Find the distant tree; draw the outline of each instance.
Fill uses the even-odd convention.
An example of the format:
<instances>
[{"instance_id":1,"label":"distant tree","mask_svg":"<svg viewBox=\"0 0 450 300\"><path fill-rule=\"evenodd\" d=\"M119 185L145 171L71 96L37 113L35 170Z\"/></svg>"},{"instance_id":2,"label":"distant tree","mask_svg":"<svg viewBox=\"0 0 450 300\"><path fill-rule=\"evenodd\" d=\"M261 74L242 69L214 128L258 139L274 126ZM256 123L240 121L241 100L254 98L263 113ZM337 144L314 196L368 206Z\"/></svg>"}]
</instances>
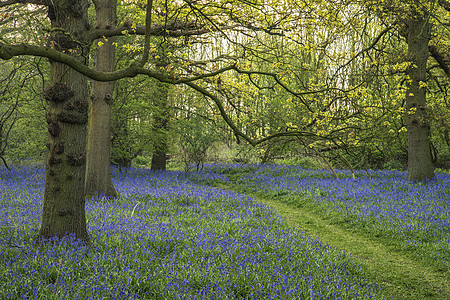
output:
<instances>
[{"instance_id":1,"label":"distant tree","mask_svg":"<svg viewBox=\"0 0 450 300\"><path fill-rule=\"evenodd\" d=\"M167 157L168 151L168 135L170 115L171 108L169 106L169 93L170 85L160 82L156 82L154 89L155 91L152 96L153 108L152 128L153 142L153 151L151 165L151 170L166 170ZM163 46L159 46L158 53L159 58L155 65L156 68L167 74L167 71L170 67L170 61L167 56L167 49Z\"/></svg>"},{"instance_id":2,"label":"distant tree","mask_svg":"<svg viewBox=\"0 0 450 300\"><path fill-rule=\"evenodd\" d=\"M141 155L146 155L154 151L154 145L159 145L157 133L155 133L155 121L161 113L157 102L160 98L157 81L147 78L133 78L126 81L121 80L116 83L115 92L115 101L113 105L112 120L112 148L111 163L118 166L122 169L130 167L132 160ZM166 130L161 132L163 137L167 134Z\"/></svg>"},{"instance_id":3,"label":"distant tree","mask_svg":"<svg viewBox=\"0 0 450 300\"><path fill-rule=\"evenodd\" d=\"M12 66L12 69L8 70L9 69L7 64L3 64L5 68L1 78L0 93L1 96L0 101L0 155L6 167L6 162L4 159L5 154L8 144L8 140L11 130L15 124L17 120L17 112L19 104L19 99L20 89L15 88L16 85L15 82L21 80L16 76L18 69L14 66Z\"/></svg>"},{"instance_id":4,"label":"distant tree","mask_svg":"<svg viewBox=\"0 0 450 300\"><path fill-rule=\"evenodd\" d=\"M155 86L156 92L153 97L154 107L154 111L152 128L153 142L153 152L151 166L151 170L166 170L167 157L168 151L168 133L169 129L168 127L170 118L169 95L169 88L168 84L157 82Z\"/></svg>"},{"instance_id":5,"label":"distant tree","mask_svg":"<svg viewBox=\"0 0 450 300\"><path fill-rule=\"evenodd\" d=\"M179 114L178 119L176 122L176 127L178 139L178 144L180 148L181 154L185 169L185 171L190 171L194 167L197 172L202 169L207 157L208 151L214 143L218 141L220 137L218 130L218 126L212 120L205 117L207 114L202 113L202 109L197 109L193 108L192 110Z\"/></svg>"},{"instance_id":6,"label":"distant tree","mask_svg":"<svg viewBox=\"0 0 450 300\"><path fill-rule=\"evenodd\" d=\"M0 156L16 162L28 159L37 159L44 150L45 145L42 138L42 117L45 113L42 103L42 93L41 95L42 82L45 81L45 75L35 68L40 64L39 60L35 61L28 58L18 58L11 61L3 61L0 66L3 71L0 75ZM27 143L23 142L31 136L34 140Z\"/></svg>"}]
</instances>

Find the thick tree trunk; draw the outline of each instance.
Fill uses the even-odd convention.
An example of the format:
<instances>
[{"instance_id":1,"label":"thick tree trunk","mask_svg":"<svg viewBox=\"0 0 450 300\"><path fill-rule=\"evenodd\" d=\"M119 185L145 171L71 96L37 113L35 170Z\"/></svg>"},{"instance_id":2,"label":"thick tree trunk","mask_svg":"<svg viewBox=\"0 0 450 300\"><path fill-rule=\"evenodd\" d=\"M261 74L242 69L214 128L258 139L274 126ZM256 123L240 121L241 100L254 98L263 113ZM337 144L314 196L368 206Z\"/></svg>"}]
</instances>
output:
<instances>
[{"instance_id":1,"label":"thick tree trunk","mask_svg":"<svg viewBox=\"0 0 450 300\"><path fill-rule=\"evenodd\" d=\"M406 123L408 138L408 179L414 181L430 179L434 178L434 168L432 161L429 136L430 132L429 117L427 109L426 96L426 86L427 78L426 67L429 54L430 27L427 16L422 16L418 15L408 21L408 33L407 37L408 51L408 56L411 63L407 71L407 76L408 88L406 98Z\"/></svg>"},{"instance_id":2,"label":"thick tree trunk","mask_svg":"<svg viewBox=\"0 0 450 300\"><path fill-rule=\"evenodd\" d=\"M167 155L168 147L168 126L169 116L168 97L169 85L158 81L156 84L157 89L157 93L155 95L155 115L153 127L154 141L154 150L152 158L151 169L154 170L166 170Z\"/></svg>"},{"instance_id":3,"label":"thick tree trunk","mask_svg":"<svg viewBox=\"0 0 450 300\"><path fill-rule=\"evenodd\" d=\"M113 94L114 82L100 82L94 81L92 85L92 90L89 121L89 128L87 152L86 186L86 196L102 194L108 197L117 195L111 179L110 157L111 139L111 111L113 99ZM113 38L102 39L97 42L98 47L95 54L95 66L97 70L104 71L113 71L115 62L115 49L113 43ZM97 25L98 28L113 28L116 24L116 1L104 0L99 0L95 2L96 7Z\"/></svg>"},{"instance_id":4,"label":"thick tree trunk","mask_svg":"<svg viewBox=\"0 0 450 300\"><path fill-rule=\"evenodd\" d=\"M48 126L48 148L46 162L46 175L44 201L41 226L39 234L41 238L47 239L52 237L73 234L79 239L88 240L88 233L86 227L84 191L86 151L86 126L88 118L87 87L87 81L86 77L59 63L51 62L50 71L50 86L44 94L49 103L47 118ZM53 32L49 44L61 51L71 53L86 65L88 50L82 40L82 34L88 27L88 21L87 10L89 5L88 1L82 0L72 1L61 0L50 2L53 4L49 8L49 17L52 22L52 28L59 28Z\"/></svg>"}]
</instances>

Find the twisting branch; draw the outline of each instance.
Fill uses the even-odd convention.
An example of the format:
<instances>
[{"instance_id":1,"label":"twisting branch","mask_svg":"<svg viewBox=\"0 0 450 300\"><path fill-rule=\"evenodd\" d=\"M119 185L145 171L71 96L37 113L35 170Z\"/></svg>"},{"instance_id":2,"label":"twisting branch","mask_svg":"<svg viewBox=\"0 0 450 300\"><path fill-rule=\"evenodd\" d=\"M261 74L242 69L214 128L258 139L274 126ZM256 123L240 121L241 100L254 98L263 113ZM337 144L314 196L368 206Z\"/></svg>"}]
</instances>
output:
<instances>
[{"instance_id":1,"label":"twisting branch","mask_svg":"<svg viewBox=\"0 0 450 300\"><path fill-rule=\"evenodd\" d=\"M247 142L253 146L257 145L256 144L253 140L237 128L237 127L233 122L226 112L222 102L214 95L212 94L204 88L192 82L186 82L185 84L195 90L206 96L212 100L216 105L221 115L224 120L232 130L238 140L240 136L241 137L247 141Z\"/></svg>"},{"instance_id":2,"label":"twisting branch","mask_svg":"<svg viewBox=\"0 0 450 300\"><path fill-rule=\"evenodd\" d=\"M269 141L276 138L285 137L292 137L305 136L319 138L323 138L312 132L296 130L276 133L265 137L260 139L255 140L250 137L244 133L240 130L238 128L231 119L226 112L223 104L218 97L208 91L204 88L198 85L193 82L186 82L185 84L195 90L199 92L205 96L211 99L216 105L223 119L228 125L232 130L239 142L239 137L240 137L247 141L250 145L255 146Z\"/></svg>"},{"instance_id":3,"label":"twisting branch","mask_svg":"<svg viewBox=\"0 0 450 300\"><path fill-rule=\"evenodd\" d=\"M227 114L222 103L219 99L204 88L194 83L194 81L213 77L230 70L234 70L246 74L250 74L253 72L240 70L236 65L227 66L214 72L209 73L187 78L181 78L171 75L162 74L158 72L140 67L135 64L130 65L128 68L113 72L103 72L95 70L81 63L76 59L70 56L48 47L41 47L30 45L6 45L0 43L0 58L5 59L9 59L14 56L27 55L46 57L54 61L65 64L77 71L90 78L97 81L112 81L128 77L133 77L139 74L145 75L156 79L162 82L173 84L185 84L190 87L211 99L217 106L223 118L233 131L236 137L241 137L254 146L265 142L274 138L286 136L297 136L301 135L316 136L315 134L304 131L291 131L282 133L278 133L258 140L253 140L252 138L240 131ZM274 73L255 72L252 74L262 74L273 77L279 84L298 96L307 94L323 92L329 90L317 91L312 91L301 93L296 93L292 91L284 84L280 80Z\"/></svg>"},{"instance_id":4,"label":"twisting branch","mask_svg":"<svg viewBox=\"0 0 450 300\"><path fill-rule=\"evenodd\" d=\"M0 42L0 59L8 60L15 56L27 56L29 55L49 58L53 61L65 64L82 74L96 81L113 81L124 78L131 77L141 74L154 78L162 82L173 84L180 84L215 76L229 70L236 69L235 65L225 67L213 72L187 78L179 78L178 76L162 74L159 72L143 68L136 64L132 64L128 67L114 72L104 72L93 69L85 65L73 57L49 47L42 47L31 45L22 44L16 45L7 45Z\"/></svg>"},{"instance_id":5,"label":"twisting branch","mask_svg":"<svg viewBox=\"0 0 450 300\"><path fill-rule=\"evenodd\" d=\"M338 67L334 74L337 74L343 69L353 62L356 58L374 48L382 37L394 27L397 23L395 23L381 31L374 39L370 45L365 48L364 48L351 58L344 64Z\"/></svg>"},{"instance_id":6,"label":"twisting branch","mask_svg":"<svg viewBox=\"0 0 450 300\"><path fill-rule=\"evenodd\" d=\"M177 38L178 37L186 37L203 35L211 32L211 29L194 28L190 28L191 24L186 24L187 28L183 27L179 24L174 22L174 23L167 25L161 24L155 25L148 30L148 34L151 36L165 36ZM86 34L86 40L91 42L99 38L106 37L119 36L123 36L129 34L142 35L146 34L146 26L137 26L130 34L130 26L126 25L122 25L113 29L96 28L89 30ZM221 30L231 29L235 26L222 26Z\"/></svg>"}]
</instances>

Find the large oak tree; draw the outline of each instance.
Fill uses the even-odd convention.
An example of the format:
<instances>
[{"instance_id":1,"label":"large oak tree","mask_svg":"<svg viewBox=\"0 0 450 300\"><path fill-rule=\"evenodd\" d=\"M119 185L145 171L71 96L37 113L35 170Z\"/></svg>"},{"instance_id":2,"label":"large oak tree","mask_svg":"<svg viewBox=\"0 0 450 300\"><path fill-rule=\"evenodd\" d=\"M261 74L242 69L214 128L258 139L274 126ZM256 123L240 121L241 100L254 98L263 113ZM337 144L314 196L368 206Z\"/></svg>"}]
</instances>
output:
<instances>
[{"instance_id":1,"label":"large oak tree","mask_svg":"<svg viewBox=\"0 0 450 300\"><path fill-rule=\"evenodd\" d=\"M39 234L43 238L50 238L54 236L63 236L69 233L74 233L79 239L88 239L88 233L86 228L84 191L84 178L86 162L86 126L88 119L88 99L87 78L83 75L62 63L50 60L50 86L45 92L44 96L49 104L47 117L48 129L48 149L46 161L46 172L43 213L41 226ZM74 1L61 0L48 3L48 15L51 22L52 33L49 39L49 47L53 50L66 55L81 65L86 66L88 62L89 46L84 37L84 32L89 28L88 13L89 2L86 0Z\"/></svg>"}]
</instances>

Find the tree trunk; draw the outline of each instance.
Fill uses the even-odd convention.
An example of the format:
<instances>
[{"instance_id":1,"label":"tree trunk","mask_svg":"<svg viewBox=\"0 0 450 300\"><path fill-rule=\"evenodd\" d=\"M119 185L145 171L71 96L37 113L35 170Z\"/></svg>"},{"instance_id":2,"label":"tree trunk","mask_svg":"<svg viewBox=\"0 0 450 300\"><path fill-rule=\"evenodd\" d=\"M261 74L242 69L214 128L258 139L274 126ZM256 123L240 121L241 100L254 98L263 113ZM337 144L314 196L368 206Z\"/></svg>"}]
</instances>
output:
<instances>
[{"instance_id":1,"label":"tree trunk","mask_svg":"<svg viewBox=\"0 0 450 300\"><path fill-rule=\"evenodd\" d=\"M0 156L3 156L4 154L4 153L6 146L4 149L3 146L3 125L4 124L0 123Z\"/></svg>"},{"instance_id":2,"label":"tree trunk","mask_svg":"<svg viewBox=\"0 0 450 300\"><path fill-rule=\"evenodd\" d=\"M155 114L153 127L154 141L154 151L152 159L151 168L153 170L166 170L167 155L168 147L168 126L169 116L168 97L169 85L158 81L156 84L157 91L155 95Z\"/></svg>"},{"instance_id":3,"label":"tree trunk","mask_svg":"<svg viewBox=\"0 0 450 300\"><path fill-rule=\"evenodd\" d=\"M100 82L94 81L92 85L92 90L90 108L88 142L87 149L86 190L85 192L87 196L102 194L108 197L115 197L117 193L113 185L111 177L110 159L111 137L111 112L113 97L114 82ZM95 54L95 66L98 71L113 71L115 62L115 49L113 43L113 37L106 39L102 39L96 42L98 47ZM96 6L97 28L111 28L115 27L117 19L116 14L116 1L104 0L95 1Z\"/></svg>"},{"instance_id":4,"label":"tree trunk","mask_svg":"<svg viewBox=\"0 0 450 300\"><path fill-rule=\"evenodd\" d=\"M429 54L430 27L427 16L422 16L418 14L408 21L407 41L408 47L408 57L411 63L407 71L407 76L408 88L406 98L406 116L405 116L408 138L408 179L412 181L420 181L434 178L434 168L432 161L429 136L430 134L429 115L427 110L426 95L426 86L427 78L426 67Z\"/></svg>"},{"instance_id":5,"label":"tree trunk","mask_svg":"<svg viewBox=\"0 0 450 300\"><path fill-rule=\"evenodd\" d=\"M112 146L113 154L111 158L111 164L119 167L119 171L123 168L127 168L131 167L132 158L131 149L128 139L129 139L128 132L127 127L126 129L127 124L122 122L113 122L112 131L115 137L112 142Z\"/></svg>"},{"instance_id":6,"label":"tree trunk","mask_svg":"<svg viewBox=\"0 0 450 300\"><path fill-rule=\"evenodd\" d=\"M47 239L56 236L61 237L68 234L73 234L79 239L88 240L88 233L86 227L84 189L86 150L86 126L88 118L87 87L87 81L86 77L62 64L50 61L50 88L45 91L44 96L49 103L47 116L48 128L48 142L47 146L45 192L41 226L39 234L41 238ZM52 1L48 12L52 27L57 28L50 37L50 45L56 49L70 53L86 65L89 48L82 42L82 34L88 27L88 17L87 12L89 4L86 0L69 1L65 0Z\"/></svg>"},{"instance_id":7,"label":"tree trunk","mask_svg":"<svg viewBox=\"0 0 450 300\"><path fill-rule=\"evenodd\" d=\"M159 153L155 151L155 153L153 153L151 164L151 170L166 170L166 166L167 160L166 153L161 152Z\"/></svg>"}]
</instances>

